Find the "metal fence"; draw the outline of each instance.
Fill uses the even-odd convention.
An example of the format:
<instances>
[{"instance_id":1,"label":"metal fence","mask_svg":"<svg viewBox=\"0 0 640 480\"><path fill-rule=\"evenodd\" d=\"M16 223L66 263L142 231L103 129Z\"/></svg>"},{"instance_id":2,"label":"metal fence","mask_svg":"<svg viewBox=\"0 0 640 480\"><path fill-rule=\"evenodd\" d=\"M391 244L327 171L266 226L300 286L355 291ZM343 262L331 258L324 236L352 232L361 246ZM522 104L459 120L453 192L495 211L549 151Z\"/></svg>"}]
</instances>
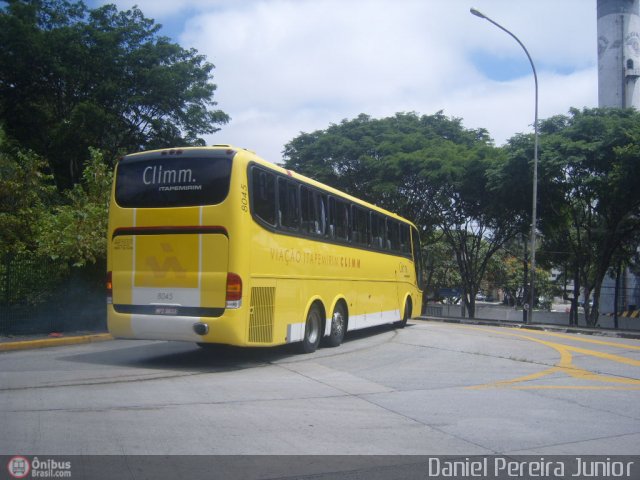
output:
<instances>
[{"instance_id":1,"label":"metal fence","mask_svg":"<svg viewBox=\"0 0 640 480\"><path fill-rule=\"evenodd\" d=\"M23 253L23 255L4 255L0 260L0 335L48 334L54 332L87 331L104 331L106 327L106 310L104 288L104 267L96 265L80 268L76 268L45 258L37 258Z\"/></svg>"},{"instance_id":2,"label":"metal fence","mask_svg":"<svg viewBox=\"0 0 640 480\"><path fill-rule=\"evenodd\" d=\"M502 305L476 304L475 320L488 320L516 324L523 322L522 310ZM569 311L554 311L536 310L534 314L533 323L553 325L569 326ZM451 318L463 318L461 305L427 304L424 308L424 315L428 317ZM626 315L618 319L618 329L640 331L640 318L636 318L630 315ZM600 315L596 326L602 328L615 328L613 316L607 315ZM588 326L583 312L578 315L578 326L583 327Z\"/></svg>"}]
</instances>

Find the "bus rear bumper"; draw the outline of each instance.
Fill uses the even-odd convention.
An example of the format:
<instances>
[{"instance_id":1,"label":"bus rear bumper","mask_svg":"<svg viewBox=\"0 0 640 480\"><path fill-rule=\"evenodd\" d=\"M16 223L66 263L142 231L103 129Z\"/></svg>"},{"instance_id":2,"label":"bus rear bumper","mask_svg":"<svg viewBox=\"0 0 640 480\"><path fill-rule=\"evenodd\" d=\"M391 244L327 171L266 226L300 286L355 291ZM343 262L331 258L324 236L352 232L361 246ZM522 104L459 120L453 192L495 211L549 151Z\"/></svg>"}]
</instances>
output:
<instances>
[{"instance_id":1,"label":"bus rear bumper","mask_svg":"<svg viewBox=\"0 0 640 480\"><path fill-rule=\"evenodd\" d=\"M183 341L202 343L218 343L236 345L246 345L243 322L239 319L224 315L218 318L159 315L124 314L116 312L110 304L108 310L108 329L112 336L120 338L154 340Z\"/></svg>"}]
</instances>

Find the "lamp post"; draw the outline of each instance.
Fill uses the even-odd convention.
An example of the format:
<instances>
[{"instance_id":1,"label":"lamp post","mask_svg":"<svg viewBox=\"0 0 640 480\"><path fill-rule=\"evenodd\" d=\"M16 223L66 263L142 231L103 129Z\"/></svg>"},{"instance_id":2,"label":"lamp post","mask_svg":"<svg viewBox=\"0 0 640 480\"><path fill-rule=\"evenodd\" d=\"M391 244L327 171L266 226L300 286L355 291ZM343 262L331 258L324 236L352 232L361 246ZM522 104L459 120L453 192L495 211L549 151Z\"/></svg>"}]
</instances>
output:
<instances>
[{"instance_id":1,"label":"lamp post","mask_svg":"<svg viewBox=\"0 0 640 480\"><path fill-rule=\"evenodd\" d=\"M538 175L537 171L538 163L538 83L536 70L530 54L522 42L511 32L473 7L469 11L474 15L488 21L508 34L517 41L524 51L531 65L533 71L535 86L535 106L534 129L534 153L533 176L532 211L531 238L531 259L530 294L528 323L533 323L533 310L535 302L535 276L536 268L535 264L536 244L537 206L537 179Z\"/></svg>"}]
</instances>

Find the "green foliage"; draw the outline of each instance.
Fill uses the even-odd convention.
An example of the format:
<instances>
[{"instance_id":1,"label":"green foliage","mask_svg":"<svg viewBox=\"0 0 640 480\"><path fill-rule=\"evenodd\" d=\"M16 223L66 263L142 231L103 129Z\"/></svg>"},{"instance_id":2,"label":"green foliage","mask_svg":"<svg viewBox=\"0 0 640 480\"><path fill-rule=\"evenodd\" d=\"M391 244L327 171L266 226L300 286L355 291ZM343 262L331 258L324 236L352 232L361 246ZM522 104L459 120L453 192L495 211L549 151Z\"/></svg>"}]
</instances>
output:
<instances>
[{"instance_id":1,"label":"green foliage","mask_svg":"<svg viewBox=\"0 0 640 480\"><path fill-rule=\"evenodd\" d=\"M46 173L46 162L32 152L19 149L9 143L3 130L0 130L0 256L12 255L34 250L36 246L37 226L48 213L50 206L57 198L51 174Z\"/></svg>"},{"instance_id":2,"label":"green foliage","mask_svg":"<svg viewBox=\"0 0 640 480\"><path fill-rule=\"evenodd\" d=\"M524 286L528 280L524 278L525 271L523 258L520 258L506 249L501 249L491 260L488 265L486 281L494 288L501 289L505 296L507 303L512 306L522 306L524 295Z\"/></svg>"},{"instance_id":3,"label":"green foliage","mask_svg":"<svg viewBox=\"0 0 640 480\"><path fill-rule=\"evenodd\" d=\"M449 244L445 241L441 232L436 232L425 240L426 247L426 272L427 276L426 289L430 298L439 299L438 294L439 290L443 288L458 288L461 284L461 278L454 252L451 248Z\"/></svg>"},{"instance_id":4,"label":"green foliage","mask_svg":"<svg viewBox=\"0 0 640 480\"><path fill-rule=\"evenodd\" d=\"M216 132L229 118L223 111L213 109L216 85L211 82L213 66L193 49L187 50L158 35L159 27L137 8L120 12L113 4L89 10L84 3L59 0L12 0L0 9L0 119L4 122L7 134L48 161L59 189L67 188L80 181L89 146L103 150L109 159L121 152L171 145L193 145L204 144L199 135Z\"/></svg>"},{"instance_id":5,"label":"green foliage","mask_svg":"<svg viewBox=\"0 0 640 480\"><path fill-rule=\"evenodd\" d=\"M52 176L46 172L46 162L35 154L15 148L8 143L2 130L0 130L0 226L0 257L24 258L17 263L24 264L29 255L38 258L46 257L62 265L71 264L79 266L104 260L106 253L106 238L109 198L113 173L105 162L103 154L97 150L90 149L91 157L83 174L83 182L59 195L54 187Z\"/></svg>"},{"instance_id":6,"label":"green foliage","mask_svg":"<svg viewBox=\"0 0 640 480\"><path fill-rule=\"evenodd\" d=\"M214 132L229 119L212 101L217 86L212 82L213 65L192 49L185 49L158 34L160 26L144 16L138 7L121 12L112 4L90 10L82 1L52 0L11 0L0 3L0 176L0 279L0 302L36 303L71 278L84 278L88 283L98 279L101 286L106 246L107 215L112 160L124 151L179 145L203 145L202 135Z\"/></svg>"},{"instance_id":7,"label":"green foliage","mask_svg":"<svg viewBox=\"0 0 640 480\"><path fill-rule=\"evenodd\" d=\"M82 182L64 193L66 203L56 207L50 215L44 217L39 225L38 238L38 254L77 266L104 261L107 247L106 240L108 221L108 208L113 174L104 161L103 154L97 150L90 149L91 157L84 169Z\"/></svg>"},{"instance_id":8,"label":"green foliage","mask_svg":"<svg viewBox=\"0 0 640 480\"><path fill-rule=\"evenodd\" d=\"M484 282L490 290L500 290L504 293L507 303L512 306L522 306L530 301L530 296L526 286L530 280L529 265L528 238L524 235L521 239L516 238L509 242L492 257L487 267L487 272ZM542 268L536 268L535 292L539 302L536 307L550 309L552 297L556 294L556 287L550 279L550 272Z\"/></svg>"},{"instance_id":9,"label":"green foliage","mask_svg":"<svg viewBox=\"0 0 640 480\"><path fill-rule=\"evenodd\" d=\"M68 272L68 264L53 263L50 259L43 259L38 253L38 238L40 225L51 215L52 205L60 200L54 185L52 175L48 174L46 161L33 153L22 149L8 141L4 131L0 128L0 304L3 308L12 305L24 305L29 308L46 300L62 279Z\"/></svg>"},{"instance_id":10,"label":"green foliage","mask_svg":"<svg viewBox=\"0 0 640 480\"><path fill-rule=\"evenodd\" d=\"M589 325L596 325L598 314L600 290L607 271L622 257L628 256L630 247L637 239L640 232L640 170L640 113L635 110L609 109L571 109L569 116L558 116L541 123L543 156L541 164L546 172L544 183L551 200L560 199L546 215L546 220L540 226L544 234L544 248L550 252L558 252L554 261L568 262L575 273L586 298L594 298L593 308L585 304L585 315Z\"/></svg>"},{"instance_id":11,"label":"green foliage","mask_svg":"<svg viewBox=\"0 0 640 480\"><path fill-rule=\"evenodd\" d=\"M309 133L302 133L285 146L284 154L286 167L299 172L412 219L426 228L433 229L434 225L429 207L424 200L433 190L434 181L439 185L456 180L456 176L467 167L466 162L474 148L489 146L490 141L485 130L468 130L463 128L460 119L452 119L438 112L430 116L419 116L414 113L398 113L390 118L374 119L363 113L353 120L344 120L339 124L330 125L326 130Z\"/></svg>"}]
</instances>

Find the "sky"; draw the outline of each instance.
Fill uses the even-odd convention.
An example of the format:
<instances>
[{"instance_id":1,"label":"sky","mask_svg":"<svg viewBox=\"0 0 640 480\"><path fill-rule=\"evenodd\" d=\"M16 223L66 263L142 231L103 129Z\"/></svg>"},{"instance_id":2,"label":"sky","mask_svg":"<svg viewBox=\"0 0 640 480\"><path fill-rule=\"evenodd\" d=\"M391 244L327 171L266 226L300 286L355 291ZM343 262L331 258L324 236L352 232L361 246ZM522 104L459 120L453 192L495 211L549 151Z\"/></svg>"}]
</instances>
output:
<instances>
[{"instance_id":1,"label":"sky","mask_svg":"<svg viewBox=\"0 0 640 480\"><path fill-rule=\"evenodd\" d=\"M114 2L121 11L137 5L146 16L163 25L161 32L185 48L194 48L216 66L212 77L217 89L214 100L232 119L217 132L204 138L208 144L226 143L250 149L270 162L281 163L283 146L301 133L322 130L363 113L379 119L402 111L430 115L442 110L446 116L460 118L465 128L485 128L498 146L515 134L533 132L535 96L533 73L525 53L513 38L487 21L469 14L473 6L515 34L528 49L537 70L539 89L539 118L543 119L575 108L597 107L597 65L596 0L115 0L107 1L95 0L86 2L91 6Z\"/></svg>"}]
</instances>

